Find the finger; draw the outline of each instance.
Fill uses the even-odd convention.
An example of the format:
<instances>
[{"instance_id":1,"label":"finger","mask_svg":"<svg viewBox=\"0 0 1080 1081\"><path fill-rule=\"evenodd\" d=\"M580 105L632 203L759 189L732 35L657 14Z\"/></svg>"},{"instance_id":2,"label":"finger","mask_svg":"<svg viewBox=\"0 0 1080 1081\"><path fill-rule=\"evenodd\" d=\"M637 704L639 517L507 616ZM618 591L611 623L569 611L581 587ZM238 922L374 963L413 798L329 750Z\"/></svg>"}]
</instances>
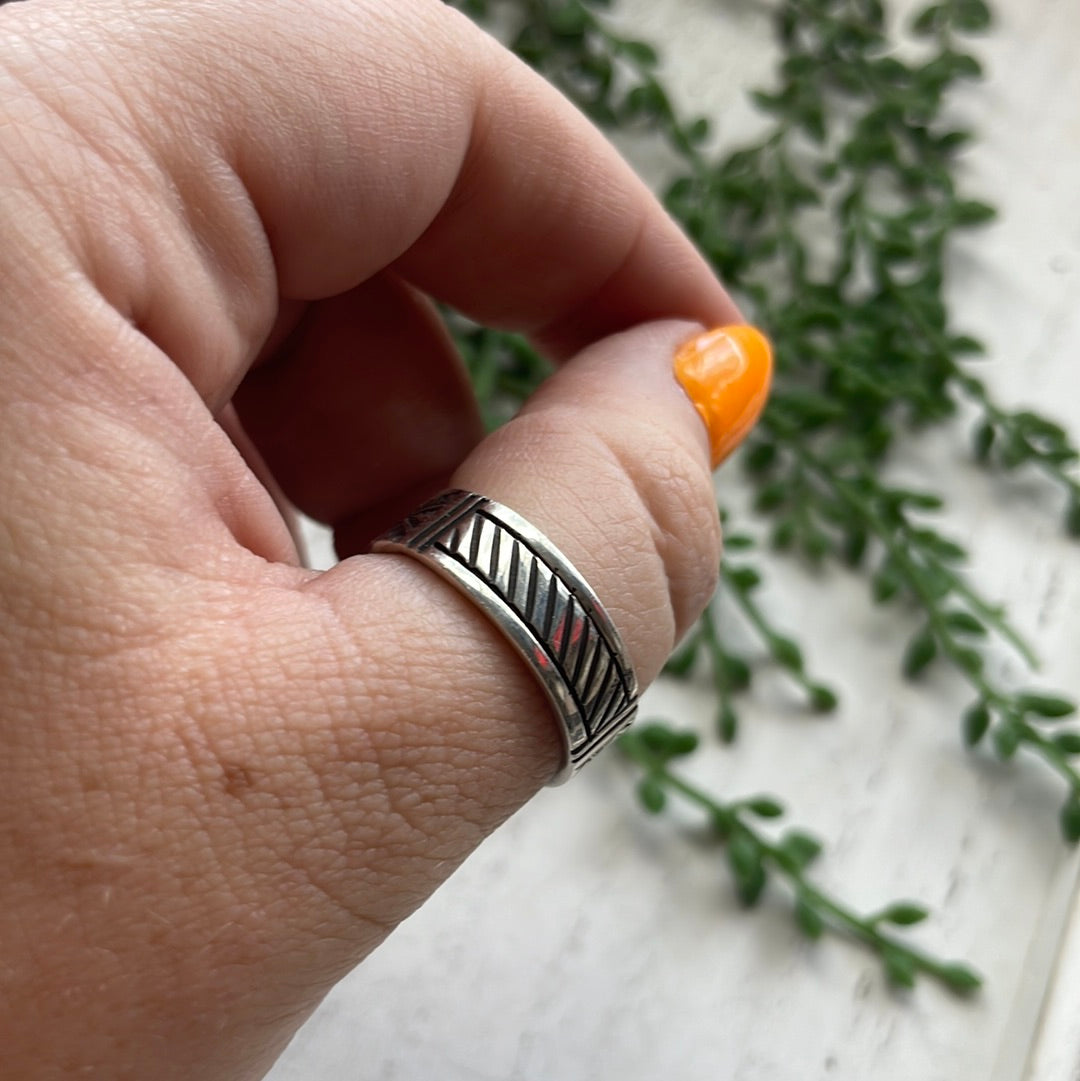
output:
<instances>
[{"instance_id":1,"label":"finger","mask_svg":"<svg viewBox=\"0 0 1080 1081\"><path fill-rule=\"evenodd\" d=\"M278 298L314 299L345 293L392 262L426 290L489 322L530 330L556 352L565 353L610 330L649 318L676 315L712 323L734 319L732 304L698 255L605 140L545 82L443 3L321 0L305 5L303 19L289 0L265 0L255 22L241 0L198 5L198 18L181 18L149 0L105 0L89 7L72 0L4 7L12 97L27 110L40 99L35 145L50 181L41 191L94 192L92 215L77 197L38 211L33 227L49 231L109 303L179 365L215 411L229 398L275 323ZM64 40L63 64L78 63L80 79L54 77L58 59L35 42ZM86 82L98 84L98 96L83 93Z\"/></svg>"},{"instance_id":2,"label":"finger","mask_svg":"<svg viewBox=\"0 0 1080 1081\"><path fill-rule=\"evenodd\" d=\"M288 499L309 516L334 525L344 534L340 546L346 550L393 521L401 500L422 500L445 485L450 473L480 439L483 425L462 363L442 323L428 302L390 275L377 275L352 291L312 307L273 357L251 371L236 393L234 403L245 430Z\"/></svg>"},{"instance_id":3,"label":"finger","mask_svg":"<svg viewBox=\"0 0 1080 1081\"><path fill-rule=\"evenodd\" d=\"M612 147L561 97L507 53L493 53L483 74L466 156L452 192L427 230L397 261L397 269L421 287L486 324L526 331L551 355L564 358L606 334L652 319L681 315L710 323L739 322L737 310L698 254Z\"/></svg>"},{"instance_id":4,"label":"finger","mask_svg":"<svg viewBox=\"0 0 1080 1081\"><path fill-rule=\"evenodd\" d=\"M558 729L537 680L478 609L422 564L403 556L377 555L353 558L307 583L282 647L272 626L264 626L243 678L260 689L258 703L248 709L242 743L219 753L264 777L263 760L307 762L305 789L295 790L295 770L287 783L315 831L321 815L332 819L347 841L332 851L320 850L307 873L348 910L386 928L404 916L479 840L553 775L561 753ZM670 371L674 347L695 327L666 321L603 340L554 376L516 419L483 442L454 476L454 483L492 496L521 512L562 549L590 582L623 637L641 682L647 685L711 594L717 575L719 533L705 428Z\"/></svg>"}]
</instances>

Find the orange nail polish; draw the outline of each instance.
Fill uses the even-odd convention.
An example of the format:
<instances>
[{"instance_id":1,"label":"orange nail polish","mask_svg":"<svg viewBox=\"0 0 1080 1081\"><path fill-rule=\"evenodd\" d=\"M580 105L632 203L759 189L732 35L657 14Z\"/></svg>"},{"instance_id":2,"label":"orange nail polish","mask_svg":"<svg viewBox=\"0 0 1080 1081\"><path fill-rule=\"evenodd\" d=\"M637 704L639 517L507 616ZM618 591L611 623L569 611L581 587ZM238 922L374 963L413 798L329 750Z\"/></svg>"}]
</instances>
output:
<instances>
[{"instance_id":1,"label":"orange nail polish","mask_svg":"<svg viewBox=\"0 0 1080 1081\"><path fill-rule=\"evenodd\" d=\"M716 328L697 335L678 348L674 358L675 376L692 401L708 429L713 469L726 458L746 436L760 415L768 395L772 371L772 351L769 342L760 331L750 325L732 325Z\"/></svg>"}]
</instances>

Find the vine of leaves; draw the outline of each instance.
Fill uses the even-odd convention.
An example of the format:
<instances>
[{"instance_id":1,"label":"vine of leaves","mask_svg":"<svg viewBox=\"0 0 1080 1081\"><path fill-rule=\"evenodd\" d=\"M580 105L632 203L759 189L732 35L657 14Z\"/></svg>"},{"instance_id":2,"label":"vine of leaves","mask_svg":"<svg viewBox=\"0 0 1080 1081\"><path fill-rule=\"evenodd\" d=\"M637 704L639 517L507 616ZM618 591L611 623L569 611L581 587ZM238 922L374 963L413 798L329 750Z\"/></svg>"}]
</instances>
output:
<instances>
[{"instance_id":1,"label":"vine of leaves","mask_svg":"<svg viewBox=\"0 0 1080 1081\"><path fill-rule=\"evenodd\" d=\"M986 661L995 648L1010 648L1032 669L1037 658L999 604L985 597L963 572L968 551L933 522L944 503L935 490L891 485L882 474L891 450L905 438L973 411L972 455L990 471L1035 470L1062 491L1064 530L1080 538L1080 455L1066 431L1047 417L999 404L969 363L985 346L952 325L944 296L951 242L957 234L993 220L994 207L965 193L957 180L956 156L976 135L950 121L948 103L958 85L981 78L981 64L965 43L992 26L985 0L941 0L922 9L907 28L909 50L900 50L883 0L779 0L773 17L783 56L772 88L751 93L769 123L755 142L717 155L710 150L711 124L706 116L683 116L664 87L654 46L617 33L604 15L608 0L458 0L474 18L510 21L513 48L605 128L659 132L680 167L663 200L756 322L767 328L776 348L777 376L770 404L741 459L754 488L754 511L770 520L769 548L818 566L831 561L864 571L874 602L919 612L921 625L902 653L902 673L916 680L933 664L947 664L969 684L974 696L962 719L963 738L972 748L986 740L1002 760L1024 751L1056 772L1066 785L1059 826L1067 842L1080 841L1080 733L1061 725L1076 705L1062 694L1006 685ZM670 766L697 746L693 736L656 723L630 732L620 745L642 774L637 793L647 812L658 813L672 795L702 809L726 851L738 894L747 905L756 902L771 873L788 881L799 926L813 938L828 927L856 938L878 953L890 982L908 987L921 972L962 993L980 982L967 966L937 961L886 931L922 920L923 907L899 901L871 917L860 916L812 885L805 872L821 846L798 829L771 840L756 821L779 817L784 807L771 796L725 802L686 782ZM769 556L752 534L727 523L722 590L776 665L802 690L809 708L826 713L837 705L836 691L808 672L798 643L777 626L756 595ZM491 425L505 419L549 369L521 338L452 320ZM718 736L731 742L739 729L738 701L756 675L749 656L730 645L710 608L667 667L673 677L707 668L716 693Z\"/></svg>"}]
</instances>

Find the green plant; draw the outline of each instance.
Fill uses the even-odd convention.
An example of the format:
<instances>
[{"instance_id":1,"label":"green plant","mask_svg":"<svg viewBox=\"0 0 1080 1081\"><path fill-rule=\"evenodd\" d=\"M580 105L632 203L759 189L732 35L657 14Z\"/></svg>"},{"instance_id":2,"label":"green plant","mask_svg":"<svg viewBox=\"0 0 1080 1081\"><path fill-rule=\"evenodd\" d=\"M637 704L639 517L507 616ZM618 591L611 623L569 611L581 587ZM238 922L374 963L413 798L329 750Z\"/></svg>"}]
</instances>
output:
<instances>
[{"instance_id":1,"label":"green plant","mask_svg":"<svg viewBox=\"0 0 1080 1081\"><path fill-rule=\"evenodd\" d=\"M942 0L923 8L907 29L917 48L899 54L882 0L778 0L774 21L783 52L775 87L752 95L769 124L756 142L716 156L708 151L709 118L681 115L661 80L657 53L650 44L619 36L604 19L602 0L464 0L458 5L480 19L499 9L512 29L512 47L603 126L660 133L680 171L664 194L665 203L777 347L777 380L769 406L741 460L755 491L754 510L769 523L767 548L729 520L721 589L777 666L801 689L811 710L832 710L837 692L807 672L799 645L778 627L754 593L774 552L791 554L813 569L830 561L863 571L874 601L919 613L921 626L902 651L904 676L916 680L933 664L950 666L972 689L973 699L962 720L963 739L972 747L987 741L1002 760L1024 752L1056 771L1066 786L1059 826L1068 842L1080 841L1080 733L1060 727L1076 706L1063 695L1007 685L985 659L1003 645L1033 668L1036 658L1001 606L986 598L963 572L967 550L933 523L944 502L933 489L896 486L884 478L890 452L910 435L954 420L961 405L974 413L973 456L990 471L1036 470L1063 491L1066 532L1080 537L1080 488L1076 448L1063 428L1043 416L998 404L967 362L984 346L952 326L943 294L953 236L992 220L994 208L966 194L958 183L955 156L975 135L949 121L949 93L982 71L964 42L992 24L985 0ZM726 842L738 893L755 902L770 867L793 885L800 923L808 932L830 926L858 938L880 954L892 981L907 985L919 971L936 976L955 990L971 990L977 981L968 970L938 963L881 934L882 924L905 921L860 918L809 886L799 865L751 825L766 803L724 802L689 786L668 769L670 759L693 749L683 736L655 726L624 738L622 748L643 773L638 795L651 813L673 792L706 810L718 838ZM707 667L717 694L717 732L727 742L738 734L738 700L755 678L755 667L727 641L710 610L667 667L678 678ZM511 335L461 326L459 337L494 422L545 372L525 343Z\"/></svg>"},{"instance_id":2,"label":"green plant","mask_svg":"<svg viewBox=\"0 0 1080 1081\"><path fill-rule=\"evenodd\" d=\"M740 901L749 906L758 903L771 875L784 878L794 894L794 919L807 938L818 939L829 927L865 943L879 955L889 982L898 987L912 987L919 973L929 975L957 994L968 994L981 987L981 977L965 964L941 961L899 939L892 931L922 922L929 913L920 903L896 900L875 913L862 916L812 882L807 870L821 852L821 842L806 832L792 828L774 840L763 833L755 820L774 820L784 815L783 805L772 796L758 795L725 802L694 785L670 769L673 760L692 754L699 744L696 734L654 723L638 724L621 738L622 751L643 770L637 789L640 802L649 813L661 813L672 794L703 810L711 837L726 847L728 863Z\"/></svg>"}]
</instances>

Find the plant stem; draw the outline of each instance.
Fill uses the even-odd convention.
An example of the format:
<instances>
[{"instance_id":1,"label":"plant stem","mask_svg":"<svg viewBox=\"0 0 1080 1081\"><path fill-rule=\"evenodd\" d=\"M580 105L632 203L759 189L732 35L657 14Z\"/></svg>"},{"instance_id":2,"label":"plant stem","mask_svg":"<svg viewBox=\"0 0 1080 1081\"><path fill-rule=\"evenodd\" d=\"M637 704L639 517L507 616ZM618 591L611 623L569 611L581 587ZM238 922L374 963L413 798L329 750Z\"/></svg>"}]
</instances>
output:
<instances>
[{"instance_id":1,"label":"plant stem","mask_svg":"<svg viewBox=\"0 0 1080 1081\"><path fill-rule=\"evenodd\" d=\"M941 982L951 991L964 993L973 991L982 983L977 975L962 965L943 961L895 936L881 931L882 914L861 915L811 881L802 865L783 846L772 841L755 828L743 801L725 803L673 772L664 757L650 750L644 740L624 737L620 744L624 754L638 765L647 777L706 813L711 823L722 823L728 837L741 834L773 871L785 878L801 904L808 907L833 928L866 945L888 964L895 965L897 956L906 959L900 971L911 970L925 973Z\"/></svg>"}]
</instances>

